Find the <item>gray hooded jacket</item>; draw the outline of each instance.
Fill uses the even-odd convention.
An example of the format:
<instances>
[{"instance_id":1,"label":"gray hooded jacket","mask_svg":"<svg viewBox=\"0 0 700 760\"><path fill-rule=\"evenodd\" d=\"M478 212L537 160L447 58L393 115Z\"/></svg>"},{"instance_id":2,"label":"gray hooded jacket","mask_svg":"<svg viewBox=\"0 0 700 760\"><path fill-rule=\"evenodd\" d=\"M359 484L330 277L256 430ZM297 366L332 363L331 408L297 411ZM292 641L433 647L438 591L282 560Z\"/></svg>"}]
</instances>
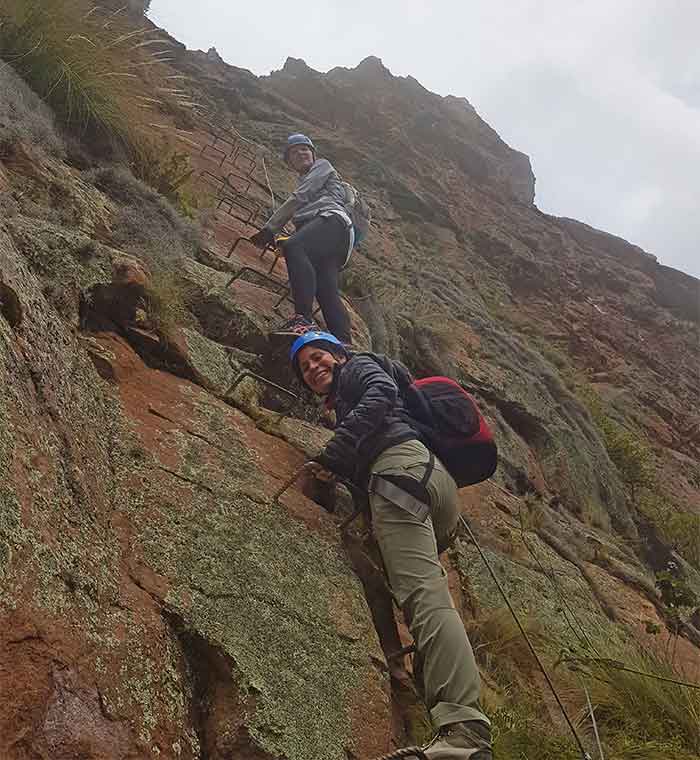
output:
<instances>
[{"instance_id":1,"label":"gray hooded jacket","mask_svg":"<svg viewBox=\"0 0 700 760\"><path fill-rule=\"evenodd\" d=\"M352 223L344 205L345 192L338 174L330 162L325 159L316 159L306 174L301 177L295 190L266 223L265 227L275 233L279 232L290 219L298 226L319 215L326 216L333 214L340 216L348 227L352 227Z\"/></svg>"}]
</instances>

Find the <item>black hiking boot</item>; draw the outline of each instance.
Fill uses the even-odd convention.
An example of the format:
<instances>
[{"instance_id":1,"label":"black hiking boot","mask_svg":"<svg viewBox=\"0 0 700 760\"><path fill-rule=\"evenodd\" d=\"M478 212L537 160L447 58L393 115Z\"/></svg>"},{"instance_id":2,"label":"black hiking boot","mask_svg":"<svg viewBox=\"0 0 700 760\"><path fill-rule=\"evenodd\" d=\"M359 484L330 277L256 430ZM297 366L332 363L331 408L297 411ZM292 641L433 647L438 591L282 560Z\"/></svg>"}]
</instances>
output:
<instances>
[{"instance_id":1,"label":"black hiking boot","mask_svg":"<svg viewBox=\"0 0 700 760\"><path fill-rule=\"evenodd\" d=\"M492 760L491 734L489 726L485 723L480 721L466 721L442 727L436 737L423 750L424 756L430 760Z\"/></svg>"},{"instance_id":2,"label":"black hiking boot","mask_svg":"<svg viewBox=\"0 0 700 760\"><path fill-rule=\"evenodd\" d=\"M436 736L428 745L421 747L409 747L386 755L376 760L493 760L490 729L487 724L479 721L467 721L450 724L442 727Z\"/></svg>"}]
</instances>

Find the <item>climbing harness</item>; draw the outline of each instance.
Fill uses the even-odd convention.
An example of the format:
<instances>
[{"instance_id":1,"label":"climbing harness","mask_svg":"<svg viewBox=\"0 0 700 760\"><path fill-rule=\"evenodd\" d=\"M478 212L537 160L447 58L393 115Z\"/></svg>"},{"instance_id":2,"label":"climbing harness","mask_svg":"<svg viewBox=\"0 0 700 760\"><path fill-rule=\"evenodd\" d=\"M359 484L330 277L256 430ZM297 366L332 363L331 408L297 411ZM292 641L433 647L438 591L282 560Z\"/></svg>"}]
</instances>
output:
<instances>
[{"instance_id":1,"label":"climbing harness","mask_svg":"<svg viewBox=\"0 0 700 760\"><path fill-rule=\"evenodd\" d=\"M370 480L368 489L370 493L376 493L395 505L403 509L421 522L425 522L430 512L430 498L426 486L434 470L435 456L431 450L430 455L422 480L418 481L408 476L388 474L373 474Z\"/></svg>"}]
</instances>

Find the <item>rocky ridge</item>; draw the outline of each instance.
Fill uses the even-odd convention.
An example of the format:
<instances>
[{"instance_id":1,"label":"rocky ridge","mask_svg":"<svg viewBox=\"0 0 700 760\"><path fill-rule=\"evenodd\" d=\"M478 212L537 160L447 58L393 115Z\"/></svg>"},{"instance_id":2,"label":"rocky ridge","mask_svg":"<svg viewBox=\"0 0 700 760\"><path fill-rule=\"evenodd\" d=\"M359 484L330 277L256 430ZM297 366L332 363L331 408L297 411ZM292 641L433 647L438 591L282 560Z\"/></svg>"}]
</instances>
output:
<instances>
[{"instance_id":1,"label":"rocky ridge","mask_svg":"<svg viewBox=\"0 0 700 760\"><path fill-rule=\"evenodd\" d=\"M397 627L360 525L339 538L336 522L294 486L278 504L270 496L329 434L312 415L286 411L285 398L248 380L231 390L246 368L287 386L291 381L265 340L278 295L262 280L229 280L243 265L266 272L255 251L244 245L227 259L228 244L241 231L220 210L209 218L205 247L158 198L110 171L85 170L22 138L19 129L2 151L3 219L0 234L0 466L6 475L0 487L1 681L11 686L0 699L1 757L365 759L422 736L424 721L407 675L385 656L407 640L400 619ZM543 622L551 633L550 652L572 639L561 596L585 628L661 650L672 643L680 663L697 662L700 635L692 605L669 606L656 580L672 561L685 588L700 595L699 568L644 515L585 400L592 392L611 420L647 439L653 451L654 492L671 514L698 515L700 423L697 413L698 280L663 266L636 246L572 220L552 218L534 206L534 179L528 158L507 146L464 99L437 97L411 78L394 77L376 58L322 74L291 58L280 71L263 78L177 45L172 69L186 75L199 103L262 147L275 189L282 195L291 182L274 153L288 131L300 129L369 197L376 221L370 239L355 256L344 282L357 342L398 355L418 373L449 372L476 391L498 435L503 461L495 481L462 492L464 509L518 609ZM465 624L487 632L502 605L471 544L461 539L445 561ZM183 319L158 325L148 309L164 251L174 257L178 250L176 274L165 284L184 301ZM507 726L507 692L485 635L482 664L490 708ZM522 661L511 682L535 684L548 711L543 736L561 732L546 691ZM193 162L199 170L212 165L199 151L211 135L204 119L188 123ZM265 181L258 174L252 192L265 202ZM170 114L174 130L185 115Z\"/></svg>"}]
</instances>

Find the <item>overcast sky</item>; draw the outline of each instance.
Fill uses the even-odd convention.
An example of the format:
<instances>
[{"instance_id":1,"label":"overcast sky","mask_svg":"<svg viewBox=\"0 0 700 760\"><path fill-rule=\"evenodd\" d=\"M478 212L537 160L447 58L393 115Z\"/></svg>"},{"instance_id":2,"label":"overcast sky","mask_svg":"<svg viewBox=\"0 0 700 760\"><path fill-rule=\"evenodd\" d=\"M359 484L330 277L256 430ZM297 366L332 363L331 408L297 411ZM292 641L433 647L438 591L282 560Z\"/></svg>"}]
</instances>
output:
<instances>
[{"instance_id":1,"label":"overcast sky","mask_svg":"<svg viewBox=\"0 0 700 760\"><path fill-rule=\"evenodd\" d=\"M205 50L214 45L227 62L263 75L282 67L287 56L302 58L313 68L324 72L337 65L354 67L367 55L377 55L395 75L411 75L436 94L465 96L507 143L529 155L537 178L536 203L544 212L576 218L629 240L657 256L661 262L700 277L700 0L325 0L268 0L260 5L227 0L152 0L149 17L190 48Z\"/></svg>"}]
</instances>

